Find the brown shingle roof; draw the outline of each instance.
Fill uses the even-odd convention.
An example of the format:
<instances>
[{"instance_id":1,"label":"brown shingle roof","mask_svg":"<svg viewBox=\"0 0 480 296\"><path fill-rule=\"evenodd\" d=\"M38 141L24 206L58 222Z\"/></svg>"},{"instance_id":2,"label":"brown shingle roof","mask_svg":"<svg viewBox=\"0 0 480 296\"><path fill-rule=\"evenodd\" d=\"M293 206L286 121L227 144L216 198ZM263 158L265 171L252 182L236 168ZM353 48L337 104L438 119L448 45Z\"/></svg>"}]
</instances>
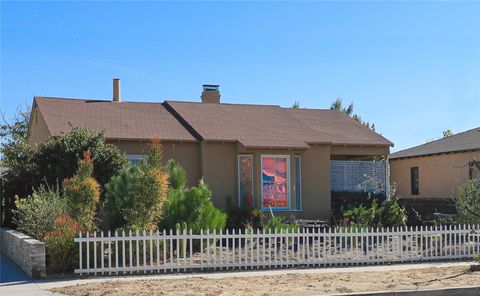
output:
<instances>
[{"instance_id":1,"label":"brown shingle roof","mask_svg":"<svg viewBox=\"0 0 480 296\"><path fill-rule=\"evenodd\" d=\"M407 149L403 150L393 153L388 157L391 159L395 159L409 157L422 156L442 153L475 150L480 149L480 127L456 134L452 136L434 141Z\"/></svg>"},{"instance_id":2,"label":"brown shingle roof","mask_svg":"<svg viewBox=\"0 0 480 296\"><path fill-rule=\"evenodd\" d=\"M374 132L369 128L347 116L344 112L326 109L313 109L289 108L285 110L317 133L324 140L334 144L365 145L384 145L393 146L393 143L382 136Z\"/></svg>"},{"instance_id":3,"label":"brown shingle roof","mask_svg":"<svg viewBox=\"0 0 480 296\"><path fill-rule=\"evenodd\" d=\"M206 140L233 141L238 141L243 145L249 147L265 147L306 148L309 144L318 143L373 145L392 145L392 143L341 112L329 110L282 108L278 106L231 104L212 104L185 102L177 102L168 101L165 103L170 106Z\"/></svg>"},{"instance_id":4,"label":"brown shingle roof","mask_svg":"<svg viewBox=\"0 0 480 296\"><path fill-rule=\"evenodd\" d=\"M51 97L35 97L35 102L43 116L50 133L54 135L71 130L70 124L74 126L85 126L97 131L105 131L107 138L114 139L150 139L154 137L159 137L163 140L197 141L160 103L119 102L79 99L49 98Z\"/></svg>"},{"instance_id":5,"label":"brown shingle roof","mask_svg":"<svg viewBox=\"0 0 480 296\"><path fill-rule=\"evenodd\" d=\"M389 141L340 112L329 110L303 109L293 109L272 105L218 104L170 101L162 103L119 102L78 99L36 97L35 101L45 120L50 133L54 135L71 129L70 124L74 126L86 126L97 131L105 131L107 138L114 139L149 139L157 136L164 140L191 141L201 140L238 142L246 147L269 148L293 148L306 149L310 144L317 143L363 145L393 145Z\"/></svg>"},{"instance_id":6,"label":"brown shingle roof","mask_svg":"<svg viewBox=\"0 0 480 296\"><path fill-rule=\"evenodd\" d=\"M268 105L220 104L168 101L164 103L170 106L207 141L237 141L247 147L303 148L309 147L304 140L305 137L315 137L315 132L301 123L292 116L284 112L280 106Z\"/></svg>"}]
</instances>

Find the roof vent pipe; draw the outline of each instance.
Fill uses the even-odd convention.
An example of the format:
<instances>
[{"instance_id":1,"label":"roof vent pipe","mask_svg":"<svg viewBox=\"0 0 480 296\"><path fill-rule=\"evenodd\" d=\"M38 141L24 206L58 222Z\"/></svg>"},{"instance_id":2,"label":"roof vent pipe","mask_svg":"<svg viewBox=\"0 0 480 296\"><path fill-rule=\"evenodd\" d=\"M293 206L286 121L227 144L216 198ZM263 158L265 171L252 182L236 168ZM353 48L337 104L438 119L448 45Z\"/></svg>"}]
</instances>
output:
<instances>
[{"instance_id":1,"label":"roof vent pipe","mask_svg":"<svg viewBox=\"0 0 480 296\"><path fill-rule=\"evenodd\" d=\"M116 78L114 78L113 81L113 101L116 102L121 102L121 98L120 83L120 79Z\"/></svg>"}]
</instances>

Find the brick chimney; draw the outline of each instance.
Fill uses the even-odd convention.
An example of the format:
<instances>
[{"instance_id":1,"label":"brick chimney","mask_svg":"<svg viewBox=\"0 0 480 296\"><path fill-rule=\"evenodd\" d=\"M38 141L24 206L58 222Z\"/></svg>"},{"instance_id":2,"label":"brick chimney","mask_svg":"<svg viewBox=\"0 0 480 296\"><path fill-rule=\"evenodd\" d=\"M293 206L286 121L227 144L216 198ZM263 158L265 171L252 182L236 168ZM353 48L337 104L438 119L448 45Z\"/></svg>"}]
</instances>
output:
<instances>
[{"instance_id":1,"label":"brick chimney","mask_svg":"<svg viewBox=\"0 0 480 296\"><path fill-rule=\"evenodd\" d=\"M202 104L203 103L214 103L219 104L220 102L220 98L219 85L211 84L204 84L203 87L203 91L201 95Z\"/></svg>"},{"instance_id":2,"label":"brick chimney","mask_svg":"<svg viewBox=\"0 0 480 296\"><path fill-rule=\"evenodd\" d=\"M121 94L120 83L120 79L116 78L114 78L113 81L113 102L121 102Z\"/></svg>"}]
</instances>

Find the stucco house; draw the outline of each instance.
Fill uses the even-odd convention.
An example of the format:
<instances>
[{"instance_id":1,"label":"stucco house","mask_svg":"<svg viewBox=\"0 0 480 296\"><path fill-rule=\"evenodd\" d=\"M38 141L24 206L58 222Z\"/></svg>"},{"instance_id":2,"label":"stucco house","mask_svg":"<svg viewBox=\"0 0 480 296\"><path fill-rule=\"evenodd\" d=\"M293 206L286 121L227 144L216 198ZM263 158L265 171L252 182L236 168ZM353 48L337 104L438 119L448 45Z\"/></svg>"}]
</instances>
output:
<instances>
[{"instance_id":1,"label":"stucco house","mask_svg":"<svg viewBox=\"0 0 480 296\"><path fill-rule=\"evenodd\" d=\"M452 136L393 153L389 157L391 177L391 183L397 183L397 194L406 198L451 198L459 185L476 173L477 166L480 165L480 127L478 127Z\"/></svg>"},{"instance_id":2,"label":"stucco house","mask_svg":"<svg viewBox=\"0 0 480 296\"><path fill-rule=\"evenodd\" d=\"M60 133L68 131L74 126L86 126L94 130L105 132L109 142L118 146L133 163L144 157L149 139L159 137L163 145L165 160L176 159L187 171L189 185L195 185L202 177L213 192L213 201L217 207L225 207L228 197L241 206L252 206L264 210L272 210L288 216L293 215L299 218L329 219L331 203L331 177L330 164L332 160L369 160L375 157L388 155L391 142L339 111L328 110L284 108L274 105L221 104L218 85L204 85L200 102L167 101L155 103L123 101L120 96L120 80L114 80L113 100L70 99L46 97L34 97L30 127L30 143L34 145Z\"/></svg>"}]
</instances>

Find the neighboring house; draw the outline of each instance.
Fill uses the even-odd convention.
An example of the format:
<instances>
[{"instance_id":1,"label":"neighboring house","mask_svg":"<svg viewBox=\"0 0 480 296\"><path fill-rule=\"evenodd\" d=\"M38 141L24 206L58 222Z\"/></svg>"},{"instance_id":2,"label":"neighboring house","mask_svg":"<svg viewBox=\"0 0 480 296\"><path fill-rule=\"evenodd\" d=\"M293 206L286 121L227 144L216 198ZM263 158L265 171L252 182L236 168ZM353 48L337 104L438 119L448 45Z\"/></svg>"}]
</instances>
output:
<instances>
[{"instance_id":1,"label":"neighboring house","mask_svg":"<svg viewBox=\"0 0 480 296\"><path fill-rule=\"evenodd\" d=\"M200 102L166 101L159 103L123 102L120 97L119 81L114 81L114 97L112 101L39 97L34 98L30 128L30 144L44 141L53 135L68 131L74 126L86 126L97 131L105 131L108 141L118 146L132 162L138 161L144 157L148 148L148 141L154 137L159 137L163 145L165 160L174 158L186 169L188 176L188 185L195 185L202 177L213 192L213 201L217 207L225 207L227 198L242 206L252 206L268 211L270 205L273 210L288 216L293 215L300 218L330 219L331 166L331 160L370 160L375 157L388 155L391 142L339 111L328 110L283 108L273 105L221 104L218 85L204 85Z\"/></svg>"},{"instance_id":2,"label":"neighboring house","mask_svg":"<svg viewBox=\"0 0 480 296\"><path fill-rule=\"evenodd\" d=\"M466 179L472 177L476 172L476 166L480 164L480 127L479 127L448 137L411 148L393 153L389 157L391 177L391 183L397 183L397 194L403 197L434 198L449 198L453 196L458 186L464 183Z\"/></svg>"}]
</instances>

